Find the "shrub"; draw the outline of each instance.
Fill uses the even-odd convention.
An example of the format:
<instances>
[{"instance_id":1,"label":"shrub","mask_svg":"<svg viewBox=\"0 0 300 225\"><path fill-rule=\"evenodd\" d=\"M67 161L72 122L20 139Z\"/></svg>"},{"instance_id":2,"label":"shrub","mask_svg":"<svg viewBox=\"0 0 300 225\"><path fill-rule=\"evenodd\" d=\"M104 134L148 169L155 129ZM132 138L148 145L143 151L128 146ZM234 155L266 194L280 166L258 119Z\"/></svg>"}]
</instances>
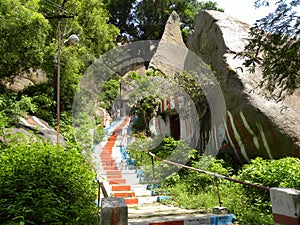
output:
<instances>
[{"instance_id":1,"label":"shrub","mask_svg":"<svg viewBox=\"0 0 300 225\"><path fill-rule=\"evenodd\" d=\"M235 214L240 225L246 225L259 224L270 225L274 224L269 192L265 191L224 180L219 180L219 184L221 199L223 206L226 206L230 212ZM200 209L206 212L218 204L216 182L214 177L194 171L189 170L182 173L175 173L165 179L162 186L169 189L168 190L173 196L173 203L182 207L189 208L195 208ZM235 177L234 175L233 178L268 187L286 187L300 189L300 160L296 158L291 157L275 160L265 160L261 158L253 159L249 164L245 164ZM231 175L231 169L224 166L224 162L211 157L200 157L199 161L195 161L191 166L208 171L213 172L227 176Z\"/></svg>"},{"instance_id":2,"label":"shrub","mask_svg":"<svg viewBox=\"0 0 300 225\"><path fill-rule=\"evenodd\" d=\"M73 224L96 224L98 217L97 208L95 204L96 194L96 185L94 182L95 175L80 153L75 149L64 150L61 146L54 146L44 142L38 143L30 143L20 142L7 145L0 152L0 224Z\"/></svg>"},{"instance_id":3,"label":"shrub","mask_svg":"<svg viewBox=\"0 0 300 225\"><path fill-rule=\"evenodd\" d=\"M213 207L219 204L218 193L215 177L204 174L200 172L189 170L183 170L178 173L174 173L170 176L165 179L163 183L163 187L167 188L174 197L174 204L181 206L181 207L199 209L204 212L208 212ZM218 160L210 156L201 156L198 161L192 162L192 167L228 176L231 172L231 170L226 168L222 165L225 163L221 160ZM218 179L219 186L222 190L229 182L222 180Z\"/></svg>"},{"instance_id":4,"label":"shrub","mask_svg":"<svg viewBox=\"0 0 300 225\"><path fill-rule=\"evenodd\" d=\"M300 188L300 163L299 159L289 157L276 160L265 160L261 158L258 158L251 160L250 164L245 164L236 177L237 179L268 187L286 187L298 189ZM237 216L239 218L240 224L274 224L272 216L272 210L269 192L260 190L250 187L237 184L231 184L227 191L227 195L232 194L225 205L234 212Z\"/></svg>"},{"instance_id":5,"label":"shrub","mask_svg":"<svg viewBox=\"0 0 300 225\"><path fill-rule=\"evenodd\" d=\"M215 177L207 175L206 174L195 171L189 170L187 177L186 175L184 181L186 185L186 190L190 193L198 193L201 191L206 191L206 190L216 186L216 181ZM226 176L229 176L231 171L223 166L224 165L224 161L219 159L217 159L211 156L201 156L200 159L192 164L192 167L215 173ZM223 182L223 180L219 180L218 182Z\"/></svg>"}]
</instances>

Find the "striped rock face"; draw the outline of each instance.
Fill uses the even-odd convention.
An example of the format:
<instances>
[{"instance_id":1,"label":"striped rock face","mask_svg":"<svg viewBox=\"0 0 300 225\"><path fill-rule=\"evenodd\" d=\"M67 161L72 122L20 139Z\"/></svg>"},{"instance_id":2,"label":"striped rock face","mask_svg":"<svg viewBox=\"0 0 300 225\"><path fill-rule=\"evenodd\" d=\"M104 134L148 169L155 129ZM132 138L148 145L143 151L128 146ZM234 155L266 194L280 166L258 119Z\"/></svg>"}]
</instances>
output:
<instances>
[{"instance_id":1,"label":"striped rock face","mask_svg":"<svg viewBox=\"0 0 300 225\"><path fill-rule=\"evenodd\" d=\"M270 158L270 159L283 157L288 155L293 156L299 156L299 152L296 146L294 146L292 140L287 137L280 132L276 127L268 118L264 118L261 120L253 120L250 116L249 120L242 111L238 112L232 112L228 111L225 126L226 138L228 142L232 148L236 157L241 161L248 161L252 158L259 156L265 158Z\"/></svg>"},{"instance_id":2,"label":"striped rock face","mask_svg":"<svg viewBox=\"0 0 300 225\"><path fill-rule=\"evenodd\" d=\"M210 129L210 138L224 145L220 148L232 149L231 150L239 161L247 161L258 156L265 158L278 158L288 156L300 156L300 147L299 143L300 137L300 92L299 88L293 95L287 97L282 101L277 101L266 97L266 90L259 85L262 78L262 71L258 68L254 73L250 73L243 65L244 59L236 57L236 53L243 51L247 43L248 33L251 26L241 22L223 13L215 11L201 11L195 18L195 29L189 36L187 44L189 49L194 52L212 67L219 82L222 90L225 101L227 114L223 125L225 136L225 141L217 140L218 134L218 130Z\"/></svg>"}]
</instances>

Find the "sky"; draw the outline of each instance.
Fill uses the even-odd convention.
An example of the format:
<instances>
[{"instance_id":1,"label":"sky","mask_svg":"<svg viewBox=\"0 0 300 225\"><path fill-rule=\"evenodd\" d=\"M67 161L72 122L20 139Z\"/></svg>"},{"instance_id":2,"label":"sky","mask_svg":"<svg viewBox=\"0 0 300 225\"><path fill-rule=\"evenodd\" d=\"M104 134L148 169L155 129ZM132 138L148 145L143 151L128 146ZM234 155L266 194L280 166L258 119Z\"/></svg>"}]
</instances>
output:
<instances>
[{"instance_id":1,"label":"sky","mask_svg":"<svg viewBox=\"0 0 300 225\"><path fill-rule=\"evenodd\" d=\"M254 6L254 1L256 0L213 0L213 2L217 2L219 8L223 8L225 11L225 13L240 20L249 24L252 25L254 24L256 20L260 19L268 15L270 11L274 11L275 7L275 6L270 4L270 6L268 7L261 7L257 9Z\"/></svg>"}]
</instances>

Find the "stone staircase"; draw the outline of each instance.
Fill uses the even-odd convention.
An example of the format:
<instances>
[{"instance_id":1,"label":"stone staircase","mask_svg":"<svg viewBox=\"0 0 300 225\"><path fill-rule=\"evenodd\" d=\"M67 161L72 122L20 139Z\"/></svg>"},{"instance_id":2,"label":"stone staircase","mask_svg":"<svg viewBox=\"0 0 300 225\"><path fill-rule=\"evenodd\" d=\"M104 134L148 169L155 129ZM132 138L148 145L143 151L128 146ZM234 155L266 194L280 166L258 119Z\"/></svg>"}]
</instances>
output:
<instances>
[{"instance_id":1,"label":"stone staircase","mask_svg":"<svg viewBox=\"0 0 300 225\"><path fill-rule=\"evenodd\" d=\"M97 170L103 182L109 197L124 198L127 205L135 205L139 204L152 203L157 201L157 196L151 196L151 190L147 190L147 184L140 184L140 180L138 177L137 171L122 155L122 149L125 150L122 146L122 140L124 133L128 134L127 133L130 120L130 117L126 117L117 122L118 123L113 124L111 128L107 130L107 135L106 139L95 147L94 156L94 161L97 161Z\"/></svg>"},{"instance_id":2,"label":"stone staircase","mask_svg":"<svg viewBox=\"0 0 300 225\"><path fill-rule=\"evenodd\" d=\"M203 214L196 210L181 209L177 207L164 205L158 202L163 198L168 196L153 196L152 188L156 185L150 184L141 184L139 174L141 171L136 169L133 165L130 164L130 160L124 158L123 154L127 154L122 146L122 139L124 132L128 132L130 117L127 117L115 122L107 131L107 136L104 141L95 146L93 154L94 159L93 160L97 170L98 179L101 179L107 192L109 197L120 198L124 198L125 201L128 207L128 224L133 225L217 225L233 224L231 222L233 214L223 215Z\"/></svg>"}]
</instances>

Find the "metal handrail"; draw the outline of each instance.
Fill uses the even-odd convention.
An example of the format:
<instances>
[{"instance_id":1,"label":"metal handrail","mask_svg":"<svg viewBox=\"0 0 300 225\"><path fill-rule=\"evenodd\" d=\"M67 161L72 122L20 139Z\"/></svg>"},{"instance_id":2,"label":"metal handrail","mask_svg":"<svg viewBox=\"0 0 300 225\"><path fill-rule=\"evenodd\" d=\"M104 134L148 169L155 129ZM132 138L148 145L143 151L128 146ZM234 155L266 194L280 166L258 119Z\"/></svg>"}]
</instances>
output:
<instances>
[{"instance_id":1,"label":"metal handrail","mask_svg":"<svg viewBox=\"0 0 300 225\"><path fill-rule=\"evenodd\" d=\"M215 177L216 179L216 183L218 194L218 199L220 208L222 205L221 197L220 192L219 186L218 179L222 179L229 180L229 181L237 183L255 188L266 191L269 191L270 189L269 187L261 186L263 185L254 184L247 182L239 180L229 177L215 173L207 171L189 166L178 163L163 159L157 156L153 153L148 150L143 150L147 153L151 156L152 156L152 161L153 159L157 159L157 160L165 163L174 165L180 167L195 171L211 176ZM152 166L154 166L154 163L152 163ZM153 169L153 175L154 173L154 167Z\"/></svg>"},{"instance_id":2,"label":"metal handrail","mask_svg":"<svg viewBox=\"0 0 300 225\"><path fill-rule=\"evenodd\" d=\"M221 197L220 192L218 181L218 179L224 179L233 182L248 186L262 190L267 191L271 190L270 189L269 187L261 186L263 185L254 184L236 179L222 175L215 173L207 171L189 166L178 163L163 159L157 156L153 153L148 150L143 150L147 153L151 156L152 156L152 159L157 159L157 160L165 163L174 165L180 167L195 171L211 176L215 177L216 179L216 183L218 194L218 199L220 208L222 205ZM154 171L153 169L153 173L154 175ZM154 162L153 165L151 166L154 166Z\"/></svg>"},{"instance_id":3,"label":"metal handrail","mask_svg":"<svg viewBox=\"0 0 300 225\"><path fill-rule=\"evenodd\" d=\"M160 161L170 164L178 166L184 168L192 170L206 174L210 176L213 176L217 178L228 180L233 182L238 183L252 187L266 191L270 191L268 190L271 188L263 186L262 185L254 184L247 182L239 180L229 177L215 173L207 171L189 166L178 163L163 159L157 156L153 153L147 150L143 150L145 151L150 155Z\"/></svg>"}]
</instances>

